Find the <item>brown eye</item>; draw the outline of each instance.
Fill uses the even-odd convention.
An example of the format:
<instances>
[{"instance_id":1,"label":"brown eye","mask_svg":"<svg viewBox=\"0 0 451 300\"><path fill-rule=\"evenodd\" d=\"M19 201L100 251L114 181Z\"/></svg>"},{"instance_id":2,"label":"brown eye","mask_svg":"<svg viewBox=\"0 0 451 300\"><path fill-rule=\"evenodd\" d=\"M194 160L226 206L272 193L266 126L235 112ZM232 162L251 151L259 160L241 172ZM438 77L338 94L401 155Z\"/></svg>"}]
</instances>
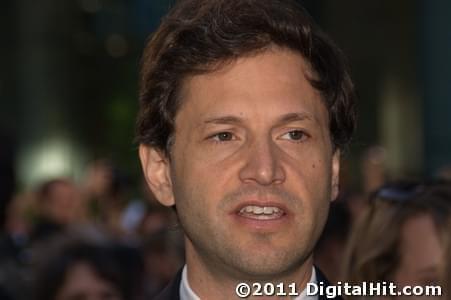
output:
<instances>
[{"instance_id":1,"label":"brown eye","mask_svg":"<svg viewBox=\"0 0 451 300\"><path fill-rule=\"evenodd\" d=\"M299 130L293 130L295 131L291 131L287 134L289 134L290 139L295 140L300 140L304 137L305 133Z\"/></svg>"},{"instance_id":2,"label":"brown eye","mask_svg":"<svg viewBox=\"0 0 451 300\"><path fill-rule=\"evenodd\" d=\"M305 140L308 136L304 131L300 130L292 130L288 132L287 132L280 137L281 139L296 142L301 142Z\"/></svg>"}]
</instances>

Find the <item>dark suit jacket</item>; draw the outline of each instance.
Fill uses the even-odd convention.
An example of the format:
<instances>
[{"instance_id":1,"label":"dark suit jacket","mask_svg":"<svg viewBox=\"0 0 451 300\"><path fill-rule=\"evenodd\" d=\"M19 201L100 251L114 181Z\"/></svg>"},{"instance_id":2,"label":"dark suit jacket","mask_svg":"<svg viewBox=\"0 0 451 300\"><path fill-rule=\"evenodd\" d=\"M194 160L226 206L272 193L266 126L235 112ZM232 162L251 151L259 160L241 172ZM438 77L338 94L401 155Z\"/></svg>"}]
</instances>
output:
<instances>
[{"instance_id":1,"label":"dark suit jacket","mask_svg":"<svg viewBox=\"0 0 451 300\"><path fill-rule=\"evenodd\" d=\"M175 278L169 283L161 293L156 296L153 300L180 300L180 297L179 292L182 275L182 270L180 270L177 274ZM330 284L329 283L325 277L319 269L315 267L316 272L317 282L324 282L324 286L328 286ZM338 296L334 298L326 298L326 296L318 296L318 300L329 300L333 299L337 300L341 300L343 299L339 296Z\"/></svg>"}]
</instances>

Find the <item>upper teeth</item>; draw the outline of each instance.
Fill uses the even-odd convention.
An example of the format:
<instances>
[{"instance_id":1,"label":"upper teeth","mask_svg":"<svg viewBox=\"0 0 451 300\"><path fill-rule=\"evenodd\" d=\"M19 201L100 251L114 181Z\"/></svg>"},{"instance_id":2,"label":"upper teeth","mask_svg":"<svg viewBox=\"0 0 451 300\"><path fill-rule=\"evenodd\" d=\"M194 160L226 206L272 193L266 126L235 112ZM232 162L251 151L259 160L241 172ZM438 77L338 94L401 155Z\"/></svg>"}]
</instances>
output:
<instances>
[{"instance_id":1,"label":"upper teeth","mask_svg":"<svg viewBox=\"0 0 451 300\"><path fill-rule=\"evenodd\" d=\"M280 209L276 207L272 207L250 206L245 206L240 210L240 214L241 213L247 212L245 213L261 214L270 215L274 213L279 213L280 211Z\"/></svg>"}]
</instances>

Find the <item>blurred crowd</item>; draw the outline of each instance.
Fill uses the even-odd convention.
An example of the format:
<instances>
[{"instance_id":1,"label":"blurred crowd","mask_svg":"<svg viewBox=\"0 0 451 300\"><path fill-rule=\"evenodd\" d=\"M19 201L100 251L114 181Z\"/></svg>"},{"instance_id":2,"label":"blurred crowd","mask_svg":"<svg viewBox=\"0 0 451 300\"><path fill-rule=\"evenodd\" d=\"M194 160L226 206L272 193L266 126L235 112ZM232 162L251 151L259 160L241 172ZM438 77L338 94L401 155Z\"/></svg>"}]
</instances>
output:
<instances>
[{"instance_id":1,"label":"blurred crowd","mask_svg":"<svg viewBox=\"0 0 451 300\"><path fill-rule=\"evenodd\" d=\"M60 300L83 299L149 299L163 288L183 264L183 242L174 214L171 209L159 206L143 182L140 199L127 199L128 181L109 161L103 160L92 163L87 169L86 174L81 182L76 182L70 178L55 178L42 183L32 190L24 193L13 195L5 208L4 220L0 240L0 299L56 299Z\"/></svg>"},{"instance_id":2,"label":"blurred crowd","mask_svg":"<svg viewBox=\"0 0 451 300\"><path fill-rule=\"evenodd\" d=\"M2 170L2 189L1 200L2 224L0 238L0 299L20 300L25 299L49 300L98 299L151 299L167 284L183 264L183 234L178 227L175 211L158 204L144 182L140 188L141 196L137 199L128 199L126 178L108 160L98 160L88 166L84 178L79 182L71 178L56 178L43 182L33 189L20 193L15 192L6 174L14 174ZM432 180L395 180L388 178L384 163L384 152L379 146L367 150L361 161L362 175L360 188L351 188L346 173L342 173L341 195L332 204L328 222L315 250L315 263L332 282L391 281L399 286L412 285L440 285L450 293L451 275L451 190L449 169L444 168Z\"/></svg>"},{"instance_id":3,"label":"blurred crowd","mask_svg":"<svg viewBox=\"0 0 451 300\"><path fill-rule=\"evenodd\" d=\"M393 282L399 289L406 286L441 286L442 292L440 299L451 299L451 175L449 166L445 166L430 178L391 178L387 172L385 152L383 148L377 146L366 149L360 162L362 176L360 189L348 189L345 182L341 187L341 195L331 206L329 217L322 236L315 250L315 263L326 275L332 283L345 282L356 284L364 282Z\"/></svg>"}]
</instances>

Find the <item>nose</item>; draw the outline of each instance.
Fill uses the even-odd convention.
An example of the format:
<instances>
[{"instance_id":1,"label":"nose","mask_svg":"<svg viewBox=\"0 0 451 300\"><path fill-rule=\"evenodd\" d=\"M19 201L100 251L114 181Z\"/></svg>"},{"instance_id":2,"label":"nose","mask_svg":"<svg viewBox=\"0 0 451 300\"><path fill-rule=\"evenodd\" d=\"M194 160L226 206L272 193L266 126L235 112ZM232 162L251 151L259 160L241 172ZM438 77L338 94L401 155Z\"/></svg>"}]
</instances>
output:
<instances>
[{"instance_id":1,"label":"nose","mask_svg":"<svg viewBox=\"0 0 451 300\"><path fill-rule=\"evenodd\" d=\"M277 145L275 145L273 141L269 139L254 140L247 148L246 157L246 162L240 170L240 181L247 183L255 182L261 185L271 185L283 183L285 180L285 172L281 164L280 154L278 152Z\"/></svg>"}]
</instances>

